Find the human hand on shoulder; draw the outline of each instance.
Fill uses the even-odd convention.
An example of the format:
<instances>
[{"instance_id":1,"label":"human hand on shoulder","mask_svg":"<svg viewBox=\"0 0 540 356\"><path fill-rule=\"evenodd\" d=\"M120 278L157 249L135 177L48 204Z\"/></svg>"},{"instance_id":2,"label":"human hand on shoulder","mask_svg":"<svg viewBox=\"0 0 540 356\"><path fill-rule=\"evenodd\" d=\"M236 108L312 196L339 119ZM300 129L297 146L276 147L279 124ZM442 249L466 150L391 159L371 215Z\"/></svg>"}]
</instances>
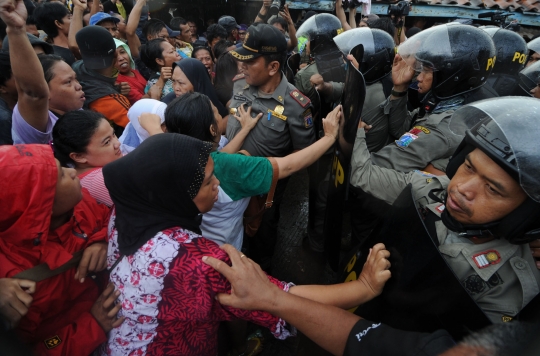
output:
<instances>
[{"instance_id":1,"label":"human hand on shoulder","mask_svg":"<svg viewBox=\"0 0 540 356\"><path fill-rule=\"evenodd\" d=\"M29 308L33 300L31 294L35 292L36 284L35 282L28 280L12 278L0 278L0 313L8 322L11 328L15 328L23 316L27 314Z\"/></svg>"},{"instance_id":2,"label":"human hand on shoulder","mask_svg":"<svg viewBox=\"0 0 540 356\"><path fill-rule=\"evenodd\" d=\"M232 263L232 267L220 260L209 256L203 256L202 261L213 268L224 276L231 284L231 294L221 293L217 295L217 299L221 304L237 308L248 310L268 310L276 299L276 297L281 291L277 286L270 282L267 276L257 264L237 250L231 245L226 244L221 247L228 255Z\"/></svg>"},{"instance_id":3,"label":"human hand on shoulder","mask_svg":"<svg viewBox=\"0 0 540 356\"><path fill-rule=\"evenodd\" d=\"M8 30L13 29L25 30L26 27L27 11L23 1L21 0L0 0L0 17L4 22L7 26Z\"/></svg>"},{"instance_id":4,"label":"human hand on shoulder","mask_svg":"<svg viewBox=\"0 0 540 356\"><path fill-rule=\"evenodd\" d=\"M120 303L114 304L120 295L120 291L116 290L116 292L113 284L109 283L107 287L99 297L91 308L90 312L104 331L106 333L121 325L125 318L123 316L117 319L117 315L123 305Z\"/></svg>"},{"instance_id":5,"label":"human hand on shoulder","mask_svg":"<svg viewBox=\"0 0 540 356\"><path fill-rule=\"evenodd\" d=\"M327 117L322 119L323 127L325 135L335 139L333 140L337 139L339 132L340 122L342 118L342 105L337 105L327 116Z\"/></svg>"},{"instance_id":6,"label":"human hand on shoulder","mask_svg":"<svg viewBox=\"0 0 540 356\"><path fill-rule=\"evenodd\" d=\"M89 246L84 249L83 255L80 262L74 277L76 279L83 283L88 272L98 272L104 270L107 266L107 254L108 244L105 242L96 242Z\"/></svg>"},{"instance_id":7,"label":"human hand on shoulder","mask_svg":"<svg viewBox=\"0 0 540 356\"><path fill-rule=\"evenodd\" d=\"M244 109L245 102L237 108L237 112L233 116L240 122L242 129L246 129L246 130L250 131L255 127L259 120L263 115L263 113L259 113L254 118L251 114L252 107L248 107L246 111L246 109Z\"/></svg>"},{"instance_id":8,"label":"human hand on shoulder","mask_svg":"<svg viewBox=\"0 0 540 356\"><path fill-rule=\"evenodd\" d=\"M359 282L363 283L367 291L371 294L373 298L381 294L385 284L391 276L389 269L392 265L388 259L390 257L390 253L381 242L372 247L358 279Z\"/></svg>"}]
</instances>

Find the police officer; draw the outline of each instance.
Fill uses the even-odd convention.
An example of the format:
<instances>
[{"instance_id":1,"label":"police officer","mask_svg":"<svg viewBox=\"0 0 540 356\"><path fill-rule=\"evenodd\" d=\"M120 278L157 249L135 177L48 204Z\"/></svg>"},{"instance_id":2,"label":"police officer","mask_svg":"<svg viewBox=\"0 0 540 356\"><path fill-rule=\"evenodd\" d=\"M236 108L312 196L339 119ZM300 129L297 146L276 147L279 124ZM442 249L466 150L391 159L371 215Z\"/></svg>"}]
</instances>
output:
<instances>
[{"instance_id":1,"label":"police officer","mask_svg":"<svg viewBox=\"0 0 540 356\"><path fill-rule=\"evenodd\" d=\"M519 87L516 91L515 95L524 96L533 96L540 99L540 92L539 88L540 82L540 61L538 61L530 66L528 66L519 73Z\"/></svg>"},{"instance_id":2,"label":"police officer","mask_svg":"<svg viewBox=\"0 0 540 356\"><path fill-rule=\"evenodd\" d=\"M230 106L232 112L241 105L246 104L252 107L252 114L263 113L263 116L245 140L242 148L254 156L282 157L296 150L304 149L315 141L310 100L288 82L282 71L286 56L287 45L284 36L273 26L261 23L257 23L249 27L242 47L230 52L242 65L243 73L234 79L233 97ZM276 239L280 202L287 182L280 181L276 188L273 207L264 214L262 223L256 236L250 240L250 254L268 271ZM234 116L230 114L227 127L227 137L230 141L240 130L241 126Z\"/></svg>"},{"instance_id":3,"label":"police officer","mask_svg":"<svg viewBox=\"0 0 540 356\"><path fill-rule=\"evenodd\" d=\"M528 55L528 49L525 40L516 32L504 29L494 26L479 27L487 32L491 36L496 48L496 61L495 66L491 74L487 80L487 85L491 86L500 96L514 95L514 93L517 88L519 80L518 75L521 70L525 67Z\"/></svg>"},{"instance_id":4,"label":"police officer","mask_svg":"<svg viewBox=\"0 0 540 356\"><path fill-rule=\"evenodd\" d=\"M527 46L529 50L529 55L528 60L526 66L527 67L539 61L540 59L540 38L536 38L527 43Z\"/></svg>"},{"instance_id":5,"label":"police officer","mask_svg":"<svg viewBox=\"0 0 540 356\"><path fill-rule=\"evenodd\" d=\"M465 122L481 121L468 131L446 168L447 176L428 176L421 172L403 173L373 165L366 147L364 130L358 130L351 163L352 167L351 183L375 197L391 204L408 184L412 184L413 198L418 206L430 216L435 215L436 238L440 252L463 286L492 322L508 321L539 293L540 275L527 243L540 236L540 152L535 144L540 133L540 103L537 99L520 97L504 97L470 104L456 111L449 123L450 130L462 130Z\"/></svg>"},{"instance_id":6,"label":"police officer","mask_svg":"<svg viewBox=\"0 0 540 356\"><path fill-rule=\"evenodd\" d=\"M407 41L399 46L392 70L393 87L392 94L380 109L390 114L390 126L392 131L402 131L402 136L393 143L372 154L373 163L383 167L396 169L405 173L417 169L425 169L431 162L439 173L444 172L448 160L463 138L464 132L455 134L450 133L447 128L451 114L462 105L479 100L498 96L495 91L484 85L495 64L496 55L495 48L490 36L484 31L471 26L452 23L433 27L415 35L413 40ZM417 76L419 93L424 94L423 107L411 112L407 112L407 90L415 72L421 73Z\"/></svg>"}]
</instances>

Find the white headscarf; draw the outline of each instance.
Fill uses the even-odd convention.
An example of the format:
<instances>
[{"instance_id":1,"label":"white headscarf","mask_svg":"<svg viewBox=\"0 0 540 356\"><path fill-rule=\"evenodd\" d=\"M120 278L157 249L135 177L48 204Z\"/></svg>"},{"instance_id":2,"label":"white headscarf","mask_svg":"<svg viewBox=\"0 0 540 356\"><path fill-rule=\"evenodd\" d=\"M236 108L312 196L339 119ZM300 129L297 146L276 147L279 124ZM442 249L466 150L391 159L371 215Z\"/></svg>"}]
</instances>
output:
<instances>
[{"instance_id":1,"label":"white headscarf","mask_svg":"<svg viewBox=\"0 0 540 356\"><path fill-rule=\"evenodd\" d=\"M142 142L150 136L148 132L139 124L139 116L145 113L157 114L161 119L161 123L163 124L165 117L165 110L167 105L164 103L154 99L140 99L129 109L128 116L129 122L119 140L123 146L122 151L123 149L124 154L130 152L137 147Z\"/></svg>"}]
</instances>

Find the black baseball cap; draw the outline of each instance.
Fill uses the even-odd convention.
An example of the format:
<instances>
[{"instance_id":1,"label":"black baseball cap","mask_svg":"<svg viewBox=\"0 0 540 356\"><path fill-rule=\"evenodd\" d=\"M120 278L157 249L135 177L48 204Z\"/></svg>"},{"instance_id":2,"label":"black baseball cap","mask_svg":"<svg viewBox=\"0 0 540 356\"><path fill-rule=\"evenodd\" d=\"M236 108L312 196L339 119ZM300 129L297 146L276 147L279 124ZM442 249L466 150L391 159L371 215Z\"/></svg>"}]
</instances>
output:
<instances>
[{"instance_id":1,"label":"black baseball cap","mask_svg":"<svg viewBox=\"0 0 540 356\"><path fill-rule=\"evenodd\" d=\"M48 43L29 33L27 33L27 36L32 46L41 46L45 54L54 54L54 49L52 45ZM9 45L8 36L6 36L3 41L2 48L3 51L9 51Z\"/></svg>"},{"instance_id":2,"label":"black baseball cap","mask_svg":"<svg viewBox=\"0 0 540 356\"><path fill-rule=\"evenodd\" d=\"M84 65L89 69L104 69L111 66L115 57L116 51L116 45L112 36L107 29L96 25L84 27L76 33L76 41L80 51Z\"/></svg>"},{"instance_id":3,"label":"black baseball cap","mask_svg":"<svg viewBox=\"0 0 540 356\"><path fill-rule=\"evenodd\" d=\"M230 16L223 16L218 20L218 24L224 27L229 34L232 30L240 28L240 27L237 23L234 17Z\"/></svg>"},{"instance_id":4,"label":"black baseball cap","mask_svg":"<svg viewBox=\"0 0 540 356\"><path fill-rule=\"evenodd\" d=\"M256 23L249 27L242 47L229 52L232 56L241 61L245 61L257 58L263 55L282 53L287 50L287 42L283 34L276 28L274 26L262 23Z\"/></svg>"}]
</instances>

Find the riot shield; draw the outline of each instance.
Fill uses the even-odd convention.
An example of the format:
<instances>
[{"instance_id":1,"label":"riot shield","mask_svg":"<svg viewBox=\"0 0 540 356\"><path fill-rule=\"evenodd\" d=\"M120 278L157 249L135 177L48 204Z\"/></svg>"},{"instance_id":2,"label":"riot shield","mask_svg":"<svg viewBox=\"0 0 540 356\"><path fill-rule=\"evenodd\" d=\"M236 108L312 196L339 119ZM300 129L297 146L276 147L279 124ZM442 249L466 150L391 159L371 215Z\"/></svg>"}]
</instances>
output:
<instances>
[{"instance_id":1,"label":"riot shield","mask_svg":"<svg viewBox=\"0 0 540 356\"><path fill-rule=\"evenodd\" d=\"M289 82L289 83L294 84L294 78L299 69L300 63L301 58L299 53L295 53L289 57L287 61L287 64L285 70L286 77Z\"/></svg>"},{"instance_id":2,"label":"riot shield","mask_svg":"<svg viewBox=\"0 0 540 356\"><path fill-rule=\"evenodd\" d=\"M386 213L383 223L373 231L361 248L355 253L344 268L342 279L349 281L358 278L371 247L381 241L391 253L390 259L392 276L385 286L381 295L351 311L371 321L384 323L398 329L423 332L432 332L441 328L447 330L456 340L473 330L477 330L490 324L489 320L463 287L438 250L436 243L436 236L431 236L428 228L430 221L425 219L421 211L414 201L410 184L403 191Z\"/></svg>"},{"instance_id":3,"label":"riot shield","mask_svg":"<svg viewBox=\"0 0 540 356\"><path fill-rule=\"evenodd\" d=\"M311 45L311 52L316 62L319 74L323 77L324 81L329 82L331 81L344 83L346 75L345 66L345 61L341 52L337 46L333 41L322 38L320 39L316 37L315 39L311 40L310 47Z\"/></svg>"},{"instance_id":4,"label":"riot shield","mask_svg":"<svg viewBox=\"0 0 540 356\"><path fill-rule=\"evenodd\" d=\"M342 99L342 111L344 116L342 121L338 140L335 146L328 191L324 225L325 248L330 266L335 270L338 268L342 226L343 205L345 200L349 181L351 155L356 135L357 128L360 120L366 93L366 86L362 74L349 62ZM362 59L363 55L363 45L358 45L351 50L351 54L357 59Z\"/></svg>"}]
</instances>

